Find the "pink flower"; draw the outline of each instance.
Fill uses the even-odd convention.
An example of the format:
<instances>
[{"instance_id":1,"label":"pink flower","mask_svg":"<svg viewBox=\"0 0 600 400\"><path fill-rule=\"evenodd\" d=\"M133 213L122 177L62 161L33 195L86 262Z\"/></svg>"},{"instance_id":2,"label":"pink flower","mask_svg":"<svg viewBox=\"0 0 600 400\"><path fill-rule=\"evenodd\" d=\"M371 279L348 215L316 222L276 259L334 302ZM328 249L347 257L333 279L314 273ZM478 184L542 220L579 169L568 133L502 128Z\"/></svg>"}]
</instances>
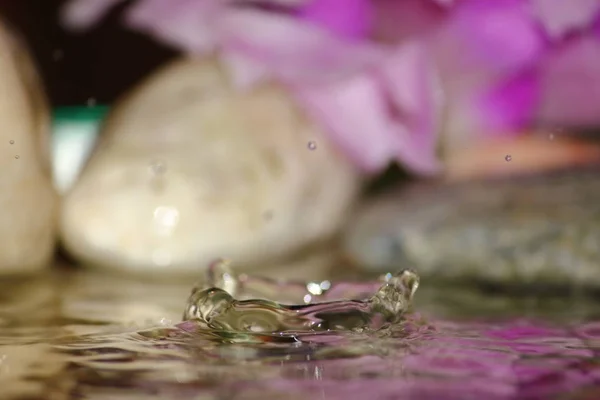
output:
<instances>
[{"instance_id":1,"label":"pink flower","mask_svg":"<svg viewBox=\"0 0 600 400\"><path fill-rule=\"evenodd\" d=\"M541 22L547 35L552 38L559 39L572 32L581 32L591 25L597 18L600 11L600 1L596 0L571 0L568 2L557 0L531 0L534 14L537 19Z\"/></svg>"},{"instance_id":2,"label":"pink flower","mask_svg":"<svg viewBox=\"0 0 600 400\"><path fill-rule=\"evenodd\" d=\"M266 79L274 79L284 84L310 116L324 127L333 141L367 172L376 173L396 160L418 174L435 174L440 167L436 152L439 131L484 134L511 131L531 123L558 124L597 123L600 112L600 97L600 19L600 0L570 0L567 7L564 0L173 0L138 0L126 13L127 24L185 52L202 55L217 51L240 88L254 85ZM100 2L96 0L71 0L62 18L68 26L79 29L91 26L118 0ZM440 116L443 108L445 117L443 125Z\"/></svg>"},{"instance_id":3,"label":"pink flower","mask_svg":"<svg viewBox=\"0 0 600 400\"><path fill-rule=\"evenodd\" d=\"M478 110L482 118L500 129L507 129L529 125L562 126L577 127L597 125L600 121L600 30L596 31L600 25L600 0L577 0L566 3L555 0L531 0L532 24L541 24L540 37L544 37L544 45L532 62L524 63L509 74L496 81L493 87L480 98Z\"/></svg>"},{"instance_id":4,"label":"pink flower","mask_svg":"<svg viewBox=\"0 0 600 400\"><path fill-rule=\"evenodd\" d=\"M588 34L565 40L559 45L548 50L535 66L518 73L499 84L482 103L482 114L506 125L523 125L536 123L548 126L560 126L581 127L598 125L600 121L600 40L592 35ZM519 116L512 120L509 115ZM522 100L526 104L519 108ZM499 103L505 107L498 107Z\"/></svg>"},{"instance_id":5,"label":"pink flower","mask_svg":"<svg viewBox=\"0 0 600 400\"><path fill-rule=\"evenodd\" d=\"M391 161L398 160L414 171L425 174L435 172L439 168L435 153L437 112L431 63L422 43L418 41L391 46L383 45L367 39L373 29L372 20L375 10L369 0L341 0L295 1L275 0L257 1L243 0L226 2L222 0L139 0L127 11L126 20L129 26L147 33L188 53L205 54L217 50L232 72L236 82L241 88L253 85L264 79L276 79L286 85L302 107L326 128L331 137L359 165L369 172L376 172L386 167ZM100 9L94 0L74 0L65 9L63 20L67 26L79 29L91 26L107 8Z\"/></svg>"}]
</instances>

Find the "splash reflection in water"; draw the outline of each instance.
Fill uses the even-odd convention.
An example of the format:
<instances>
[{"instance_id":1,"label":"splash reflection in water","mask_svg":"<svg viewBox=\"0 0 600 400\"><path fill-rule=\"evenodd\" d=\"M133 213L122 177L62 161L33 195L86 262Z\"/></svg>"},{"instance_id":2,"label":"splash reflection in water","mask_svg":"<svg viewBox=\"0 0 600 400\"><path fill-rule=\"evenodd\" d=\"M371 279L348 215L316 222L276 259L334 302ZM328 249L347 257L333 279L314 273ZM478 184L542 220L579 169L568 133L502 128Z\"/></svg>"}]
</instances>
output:
<instances>
[{"instance_id":1,"label":"splash reflection in water","mask_svg":"<svg viewBox=\"0 0 600 400\"><path fill-rule=\"evenodd\" d=\"M549 398L600 399L600 366L597 360L600 347L600 324L595 305L582 300L552 299L532 305L530 300L468 296L465 291L424 287L420 289L416 307L424 316L408 315L404 321L385 330L374 332L357 331L303 332L288 338L271 335L267 341L248 334L247 340L229 340L226 333L208 329L192 321L181 322L181 308L189 293L189 284L141 282L81 272L58 272L53 276L37 279L2 283L0 311L0 398L81 399L250 399L258 398L318 399L532 399ZM513 318L514 314L527 315L527 319Z\"/></svg>"}]
</instances>

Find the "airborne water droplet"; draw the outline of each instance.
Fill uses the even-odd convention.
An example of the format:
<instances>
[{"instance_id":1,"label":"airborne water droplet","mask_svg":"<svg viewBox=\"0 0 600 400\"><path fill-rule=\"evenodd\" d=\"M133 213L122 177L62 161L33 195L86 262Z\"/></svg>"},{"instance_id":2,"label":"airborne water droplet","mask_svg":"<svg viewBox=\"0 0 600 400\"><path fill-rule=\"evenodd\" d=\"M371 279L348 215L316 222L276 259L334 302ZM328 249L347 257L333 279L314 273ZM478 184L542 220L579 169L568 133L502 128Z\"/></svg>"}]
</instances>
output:
<instances>
[{"instance_id":1,"label":"airborne water droplet","mask_svg":"<svg viewBox=\"0 0 600 400\"><path fill-rule=\"evenodd\" d=\"M11 145L15 143L15 141L14 140L10 140L9 142Z\"/></svg>"},{"instance_id":2,"label":"airborne water droplet","mask_svg":"<svg viewBox=\"0 0 600 400\"><path fill-rule=\"evenodd\" d=\"M308 149L311 150L315 150L317 147L317 145L315 141L312 141L308 142Z\"/></svg>"},{"instance_id":3,"label":"airborne water droplet","mask_svg":"<svg viewBox=\"0 0 600 400\"><path fill-rule=\"evenodd\" d=\"M15 159L19 159L21 157L19 155L15 155Z\"/></svg>"},{"instance_id":4,"label":"airborne water droplet","mask_svg":"<svg viewBox=\"0 0 600 400\"><path fill-rule=\"evenodd\" d=\"M512 160L512 156L510 155L506 155L505 158L506 161L509 162Z\"/></svg>"},{"instance_id":5,"label":"airborne water droplet","mask_svg":"<svg viewBox=\"0 0 600 400\"><path fill-rule=\"evenodd\" d=\"M96 103L96 99L94 98L89 98L87 101L87 106L90 107L95 107Z\"/></svg>"}]
</instances>

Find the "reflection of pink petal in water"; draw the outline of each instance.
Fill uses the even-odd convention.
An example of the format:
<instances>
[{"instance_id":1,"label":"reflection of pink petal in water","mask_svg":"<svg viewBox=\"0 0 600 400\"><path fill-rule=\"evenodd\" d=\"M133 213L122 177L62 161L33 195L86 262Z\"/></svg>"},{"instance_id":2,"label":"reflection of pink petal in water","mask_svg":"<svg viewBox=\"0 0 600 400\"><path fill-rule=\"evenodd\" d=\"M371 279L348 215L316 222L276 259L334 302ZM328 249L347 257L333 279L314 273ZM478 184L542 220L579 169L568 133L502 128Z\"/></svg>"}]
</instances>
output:
<instances>
[{"instance_id":1,"label":"reflection of pink petal in water","mask_svg":"<svg viewBox=\"0 0 600 400\"><path fill-rule=\"evenodd\" d=\"M524 359L514 365L513 369L521 384L539 381L542 378L560 373L564 371L577 361L572 359L535 358L537 359Z\"/></svg>"},{"instance_id":2,"label":"reflection of pink petal in water","mask_svg":"<svg viewBox=\"0 0 600 400\"><path fill-rule=\"evenodd\" d=\"M506 342L505 345L518 353L522 355L533 355L540 356L553 355L557 355L563 353L563 349L557 348L557 346L550 345L548 344L510 342Z\"/></svg>"},{"instance_id":3,"label":"reflection of pink petal in water","mask_svg":"<svg viewBox=\"0 0 600 400\"><path fill-rule=\"evenodd\" d=\"M593 342L600 328L599 322L578 326L574 331L534 321L477 322L425 321L411 314L403 325L420 324L426 328L421 337L416 333L407 340L400 326L391 334L399 336L340 333L334 342L321 342L309 351L310 361L286 361L267 379L235 384L235 390L241 393L267 395L275 399L293 393L301 394L298 398L324 397L328 399L370 398L417 399L481 399L490 400L543 399L577 391L592 385L600 379L600 366L596 363L593 351L600 348L600 344L584 346L584 340ZM355 354L355 358L331 358L320 351L335 348ZM305 355L300 347L295 347L291 354ZM305 342L315 343L309 336Z\"/></svg>"},{"instance_id":4,"label":"reflection of pink petal in water","mask_svg":"<svg viewBox=\"0 0 600 400\"><path fill-rule=\"evenodd\" d=\"M477 379L481 377L487 377L504 381L509 382L516 380L512 368L512 364L518 357L509 355L504 357L498 357L496 353L491 351L455 348L443 347L445 348L435 347L428 349L423 349L418 354L407 356L404 360L404 364L407 369L413 373L429 375L437 375L455 378L466 378L471 377Z\"/></svg>"},{"instance_id":5,"label":"reflection of pink petal in water","mask_svg":"<svg viewBox=\"0 0 600 400\"><path fill-rule=\"evenodd\" d=\"M537 397L550 396L558 393L571 391L576 388L593 383L595 378L586 371L581 368L582 364L581 359L558 358L544 358L530 359L524 359L514 366L515 373L518 377L522 395L525 396Z\"/></svg>"},{"instance_id":6,"label":"reflection of pink petal in water","mask_svg":"<svg viewBox=\"0 0 600 400\"><path fill-rule=\"evenodd\" d=\"M568 393L577 388L581 388L594 383L594 379L589 375L575 369L568 369L564 370L557 370L553 373L538 377L538 379L521 386L520 395L525 398L546 398L554 396L558 393Z\"/></svg>"},{"instance_id":7,"label":"reflection of pink petal in water","mask_svg":"<svg viewBox=\"0 0 600 400\"><path fill-rule=\"evenodd\" d=\"M468 385L460 382L421 378L417 379L360 379L346 381L330 380L294 380L284 379L256 384L258 391L262 393L270 393L274 390L280 393L288 393L301 392L304 398L324 398L328 400L347 399L368 399L372 398L385 399L417 399L430 400L443 398L450 399L479 400L483 398L490 400L511 399L516 393L516 387L500 382L483 379L471 380ZM248 384L235 388L239 391L248 391L254 384Z\"/></svg>"},{"instance_id":8,"label":"reflection of pink petal in water","mask_svg":"<svg viewBox=\"0 0 600 400\"><path fill-rule=\"evenodd\" d=\"M574 330L577 335L583 339L587 339L598 340L600 345L600 322L590 322L577 327Z\"/></svg>"},{"instance_id":9,"label":"reflection of pink petal in water","mask_svg":"<svg viewBox=\"0 0 600 400\"><path fill-rule=\"evenodd\" d=\"M509 340L516 340L532 338L537 338L562 337L567 336L567 330L550 327L544 327L540 325L533 325L530 323L525 323L517 322L513 324L503 327L490 330L487 333L488 336Z\"/></svg>"}]
</instances>

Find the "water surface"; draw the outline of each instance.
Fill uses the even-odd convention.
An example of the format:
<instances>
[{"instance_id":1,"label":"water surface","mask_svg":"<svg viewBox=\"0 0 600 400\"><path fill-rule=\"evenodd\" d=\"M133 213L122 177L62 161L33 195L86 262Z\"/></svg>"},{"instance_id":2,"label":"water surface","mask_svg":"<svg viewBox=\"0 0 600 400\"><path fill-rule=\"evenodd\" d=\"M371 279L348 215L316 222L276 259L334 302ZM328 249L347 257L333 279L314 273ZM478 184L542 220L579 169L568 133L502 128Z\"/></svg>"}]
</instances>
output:
<instances>
[{"instance_id":1,"label":"water surface","mask_svg":"<svg viewBox=\"0 0 600 400\"><path fill-rule=\"evenodd\" d=\"M297 341L249 334L245 340L233 339L199 327L192 322L181 323L181 315L191 288L190 283L144 282L135 279L100 275L90 272L56 271L47 276L22 280L3 281L0 292L0 399L277 399L346 399L350 398L385 399L600 399L600 313L594 301L580 296L526 296L486 295L469 289L447 286L440 288L423 281L415 297L414 312L405 322L380 332L323 332L298 336Z\"/></svg>"}]
</instances>

